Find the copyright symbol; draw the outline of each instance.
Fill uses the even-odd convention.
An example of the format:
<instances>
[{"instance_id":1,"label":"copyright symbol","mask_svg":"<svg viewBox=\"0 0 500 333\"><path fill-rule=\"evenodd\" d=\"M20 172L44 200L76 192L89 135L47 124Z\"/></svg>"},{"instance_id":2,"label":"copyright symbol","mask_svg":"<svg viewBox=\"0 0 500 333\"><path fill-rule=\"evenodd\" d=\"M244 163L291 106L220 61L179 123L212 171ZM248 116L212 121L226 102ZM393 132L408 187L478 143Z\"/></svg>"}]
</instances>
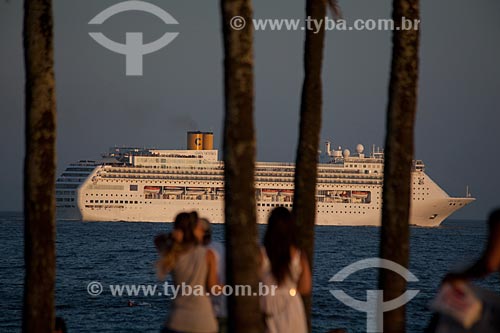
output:
<instances>
[{"instance_id":1,"label":"copyright symbol","mask_svg":"<svg viewBox=\"0 0 500 333\"><path fill-rule=\"evenodd\" d=\"M94 297L99 295L103 292L103 288L102 284L96 281L91 281L87 286L87 291L89 295Z\"/></svg>"},{"instance_id":2,"label":"copyright symbol","mask_svg":"<svg viewBox=\"0 0 500 333\"><path fill-rule=\"evenodd\" d=\"M235 16L231 18L230 23L231 28L235 30L241 30L246 26L246 22L244 18L240 16Z\"/></svg>"}]
</instances>

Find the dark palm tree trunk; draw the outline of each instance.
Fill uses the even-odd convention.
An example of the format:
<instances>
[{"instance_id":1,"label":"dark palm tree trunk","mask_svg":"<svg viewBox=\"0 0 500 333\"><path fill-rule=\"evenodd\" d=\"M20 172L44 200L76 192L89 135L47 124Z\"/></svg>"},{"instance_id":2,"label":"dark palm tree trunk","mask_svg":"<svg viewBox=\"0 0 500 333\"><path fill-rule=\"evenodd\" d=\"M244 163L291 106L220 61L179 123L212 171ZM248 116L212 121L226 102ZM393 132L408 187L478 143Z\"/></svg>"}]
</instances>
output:
<instances>
[{"instance_id":1,"label":"dark palm tree trunk","mask_svg":"<svg viewBox=\"0 0 500 333\"><path fill-rule=\"evenodd\" d=\"M324 42L324 24L317 34L310 30L306 30L304 54L304 70L305 74L302 91L300 114L300 129L297 151L295 177L294 183L295 189L293 211L298 228L300 246L306 251L311 267L313 262L314 242L314 228L316 212L316 195L317 165L322 113L322 83L321 76ZM306 16L312 19L324 21L326 13L326 2L322 0L306 0ZM311 296L304 296L304 303L308 320L309 331L311 327Z\"/></svg>"},{"instance_id":2,"label":"dark palm tree trunk","mask_svg":"<svg viewBox=\"0 0 500 333\"><path fill-rule=\"evenodd\" d=\"M228 285L250 285L253 290L258 290L259 251L257 236L254 178L255 160L255 141L253 117L254 100L253 55L253 35L251 23L252 9L250 0L221 0L221 6L223 19L225 108L224 139L225 187L225 202L227 277ZM248 333L263 332L263 324L260 312L259 300L257 296L230 296L229 301L229 332ZM229 23L233 16L242 16L248 24L243 30L233 30Z\"/></svg>"},{"instance_id":3,"label":"dark palm tree trunk","mask_svg":"<svg viewBox=\"0 0 500 333\"><path fill-rule=\"evenodd\" d=\"M25 92L26 96L25 105L26 111L24 184L25 246L25 265L26 271L24 293L23 320L22 332L52 333L54 322L55 249L55 139L56 121L55 88L53 61L53 29L51 0L25 0L24 9L24 49L26 80Z\"/></svg>"},{"instance_id":4,"label":"dark palm tree trunk","mask_svg":"<svg viewBox=\"0 0 500 333\"><path fill-rule=\"evenodd\" d=\"M393 34L393 45L389 94L389 102L387 114L387 129L385 145L385 156L382 219L380 254L382 258L388 259L407 267L409 263L409 222L411 194L411 172L414 149L414 124L417 105L417 101L419 29L405 31L395 30ZM386 270L381 270L380 277L380 288L384 290L384 301L398 297L406 291L406 280L394 272ZM419 19L419 0L393 0L393 17L396 26L400 26L402 18L413 20ZM405 332L405 306L384 314L384 332L390 333Z\"/></svg>"}]
</instances>

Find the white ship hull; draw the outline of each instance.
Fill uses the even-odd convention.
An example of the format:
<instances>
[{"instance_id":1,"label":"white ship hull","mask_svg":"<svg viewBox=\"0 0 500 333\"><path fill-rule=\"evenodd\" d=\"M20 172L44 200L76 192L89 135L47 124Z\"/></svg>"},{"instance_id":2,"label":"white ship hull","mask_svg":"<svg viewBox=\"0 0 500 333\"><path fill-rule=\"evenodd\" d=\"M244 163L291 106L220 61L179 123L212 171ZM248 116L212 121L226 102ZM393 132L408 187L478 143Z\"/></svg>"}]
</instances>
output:
<instances>
[{"instance_id":1,"label":"white ship hull","mask_svg":"<svg viewBox=\"0 0 500 333\"><path fill-rule=\"evenodd\" d=\"M144 206L133 208L128 207L117 210L118 209L105 208L97 210L87 209L82 210L82 221L111 222L116 221L125 222L172 222L177 214L183 211L189 211L196 210L200 216L206 217L213 223L223 223L224 219L224 213L223 202L197 202L186 200L179 200L157 204L150 206ZM413 208L411 212L410 224L425 227L434 227L438 226L458 208L455 206L450 206L450 203L465 205L473 200L469 198L451 198L449 199L439 199L424 205L419 205ZM329 213L330 208L319 208L316 218L316 225L349 226L381 226L381 209L376 209L365 212L361 212L354 208L348 209L341 214ZM272 208L267 208L258 209L257 216L257 222L260 224L266 224L268 216ZM276 203L277 207L281 203ZM435 214L438 215L431 219Z\"/></svg>"}]
</instances>

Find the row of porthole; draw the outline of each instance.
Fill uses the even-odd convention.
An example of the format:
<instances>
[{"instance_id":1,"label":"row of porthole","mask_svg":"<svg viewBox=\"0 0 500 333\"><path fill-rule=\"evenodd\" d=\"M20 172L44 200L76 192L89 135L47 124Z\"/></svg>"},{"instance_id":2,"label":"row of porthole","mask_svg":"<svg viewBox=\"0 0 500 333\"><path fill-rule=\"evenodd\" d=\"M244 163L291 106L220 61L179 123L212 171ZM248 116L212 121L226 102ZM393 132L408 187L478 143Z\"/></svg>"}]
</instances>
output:
<instances>
[{"instance_id":1,"label":"row of porthole","mask_svg":"<svg viewBox=\"0 0 500 333\"><path fill-rule=\"evenodd\" d=\"M369 208L371 207L367 205L369 205L372 203L365 203L360 206L350 206L344 205L345 208L356 208L360 209L362 208L364 209ZM316 206L325 208L333 207L333 205L328 205L320 204Z\"/></svg>"},{"instance_id":2,"label":"row of porthole","mask_svg":"<svg viewBox=\"0 0 500 333\"><path fill-rule=\"evenodd\" d=\"M430 190L430 189L428 186L427 188L421 187L417 187L415 188L420 190L421 189L425 189ZM415 182L413 182L413 185L417 185L417 183Z\"/></svg>"},{"instance_id":3,"label":"row of porthole","mask_svg":"<svg viewBox=\"0 0 500 333\"><path fill-rule=\"evenodd\" d=\"M153 184L163 183L163 181L149 180L137 180L134 178L133 177L135 183L149 183ZM112 182L110 183L114 182L118 183L129 182L129 180L114 180L102 179L102 182L107 182L105 183ZM172 181L172 183L178 184L176 183L185 184L199 184L199 181L195 182L196 181L192 181L178 182ZM214 182L211 184L218 184L222 185L225 183L221 182Z\"/></svg>"},{"instance_id":4,"label":"row of porthole","mask_svg":"<svg viewBox=\"0 0 500 333\"><path fill-rule=\"evenodd\" d=\"M293 204L281 204L265 203L257 203L257 206L260 207L260 206L265 207L276 207L280 206L289 208L293 207Z\"/></svg>"},{"instance_id":5,"label":"row of porthole","mask_svg":"<svg viewBox=\"0 0 500 333\"><path fill-rule=\"evenodd\" d=\"M224 211L224 209L214 208L209 208L199 207L201 208L197 208L201 211L210 211L208 210L215 211ZM169 209L171 208L167 208L165 207L162 209Z\"/></svg>"},{"instance_id":6,"label":"row of porthole","mask_svg":"<svg viewBox=\"0 0 500 333\"><path fill-rule=\"evenodd\" d=\"M369 206L368 204L365 206L357 206L359 207L353 206L355 207L349 206L350 207L344 206L344 208L359 209L367 210L372 209L379 209L379 207L375 206ZM335 207L327 206L323 206L321 207L330 208L330 207L333 208Z\"/></svg>"},{"instance_id":7,"label":"row of porthole","mask_svg":"<svg viewBox=\"0 0 500 333\"><path fill-rule=\"evenodd\" d=\"M366 212L350 211L344 211L346 212L340 211L335 211L336 214L342 213L351 214L366 214ZM334 213L334 211L321 211L319 210L316 212L321 213Z\"/></svg>"},{"instance_id":8,"label":"row of porthole","mask_svg":"<svg viewBox=\"0 0 500 333\"><path fill-rule=\"evenodd\" d=\"M131 195L125 194L126 195L120 194L121 195L116 194L115 196L118 197L118 196L123 197L123 196L128 197L128 196L133 197L142 197L142 195L135 195L129 194ZM108 194L107 193L105 194L100 194L96 193L95 196L106 196L107 198ZM89 196L87 195L94 196L94 193L87 193L84 195ZM114 195L113 194L109 194L109 196L114 196Z\"/></svg>"},{"instance_id":9,"label":"row of porthole","mask_svg":"<svg viewBox=\"0 0 500 333\"><path fill-rule=\"evenodd\" d=\"M84 202L89 203L95 203L114 204L152 204L152 202L142 201L132 201L124 200L126 201L120 200L87 200Z\"/></svg>"}]
</instances>

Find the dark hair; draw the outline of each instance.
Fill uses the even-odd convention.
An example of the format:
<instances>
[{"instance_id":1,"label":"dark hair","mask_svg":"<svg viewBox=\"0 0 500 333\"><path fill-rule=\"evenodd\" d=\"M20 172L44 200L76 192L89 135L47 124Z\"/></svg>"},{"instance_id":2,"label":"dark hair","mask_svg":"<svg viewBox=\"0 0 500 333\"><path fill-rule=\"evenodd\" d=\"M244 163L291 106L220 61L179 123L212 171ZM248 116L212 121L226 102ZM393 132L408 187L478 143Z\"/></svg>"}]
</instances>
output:
<instances>
[{"instance_id":1,"label":"dark hair","mask_svg":"<svg viewBox=\"0 0 500 333\"><path fill-rule=\"evenodd\" d=\"M162 233L157 235L154 238L154 243L156 248L160 254L166 253L166 252L170 251L173 246L174 240L171 234Z\"/></svg>"},{"instance_id":2,"label":"dark hair","mask_svg":"<svg viewBox=\"0 0 500 333\"><path fill-rule=\"evenodd\" d=\"M159 278L163 279L167 273L173 269L180 254L188 250L192 246L197 244L197 240L194 234L194 229L197 225L198 221L198 214L194 211L190 213L181 213L176 216L174 223L174 231L168 234L160 234L155 237L154 243L160 255L160 259L156 263ZM182 240L179 240L174 234L175 229L182 233Z\"/></svg>"},{"instance_id":3,"label":"dark hair","mask_svg":"<svg viewBox=\"0 0 500 333\"><path fill-rule=\"evenodd\" d=\"M291 261L290 248L293 246L297 246L296 238L295 225L291 212L287 209L283 207L278 207L273 209L269 217L267 229L264 238L264 244L271 266L271 271L279 286L283 282L286 276L290 274L289 266Z\"/></svg>"},{"instance_id":4,"label":"dark hair","mask_svg":"<svg viewBox=\"0 0 500 333\"><path fill-rule=\"evenodd\" d=\"M198 215L194 210L193 212L187 213L184 212L177 215L174 222L174 229L178 229L178 230L182 231L183 235L182 242L183 245L189 245L197 243L196 238L193 232L198 222Z\"/></svg>"},{"instance_id":5,"label":"dark hair","mask_svg":"<svg viewBox=\"0 0 500 333\"><path fill-rule=\"evenodd\" d=\"M500 209L495 209L497 210L492 211L489 216L488 223L489 228L491 229L495 227L500 226Z\"/></svg>"}]
</instances>

